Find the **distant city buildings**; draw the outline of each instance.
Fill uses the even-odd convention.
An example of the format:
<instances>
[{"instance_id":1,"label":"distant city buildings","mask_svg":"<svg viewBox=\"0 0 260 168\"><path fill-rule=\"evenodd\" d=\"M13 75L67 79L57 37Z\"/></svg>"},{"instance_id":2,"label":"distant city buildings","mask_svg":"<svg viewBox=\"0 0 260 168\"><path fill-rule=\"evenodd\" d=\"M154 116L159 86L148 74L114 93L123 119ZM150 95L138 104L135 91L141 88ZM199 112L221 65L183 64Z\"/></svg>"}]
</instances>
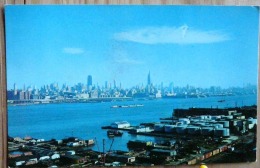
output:
<instances>
[{"instance_id":1,"label":"distant city buildings","mask_svg":"<svg viewBox=\"0 0 260 168\"><path fill-rule=\"evenodd\" d=\"M173 85L172 81L168 86L163 84L163 81L160 85L155 85L152 83L150 70L147 77L147 83L145 87L143 84L134 86L130 88L123 88L121 83L117 84L116 80L114 80L112 85L107 81L105 81L103 86L93 85L93 80L91 75L87 75L87 84L79 83L73 86L69 86L65 84L59 87L58 83L53 83L49 85L45 85L38 89L34 86L28 86L24 85L22 89L18 89L15 83L12 90L7 90L7 97L9 102L12 101L15 103L21 101L39 100L40 103L47 102L73 101L81 101L93 99L107 99L120 98L124 99L129 98L153 99L158 98L191 98L202 97L223 96L238 95L253 94L257 94L257 89L256 85L247 84L243 87L232 87L223 89L217 86L212 86L208 88L203 88L191 86L189 85L181 87Z\"/></svg>"}]
</instances>

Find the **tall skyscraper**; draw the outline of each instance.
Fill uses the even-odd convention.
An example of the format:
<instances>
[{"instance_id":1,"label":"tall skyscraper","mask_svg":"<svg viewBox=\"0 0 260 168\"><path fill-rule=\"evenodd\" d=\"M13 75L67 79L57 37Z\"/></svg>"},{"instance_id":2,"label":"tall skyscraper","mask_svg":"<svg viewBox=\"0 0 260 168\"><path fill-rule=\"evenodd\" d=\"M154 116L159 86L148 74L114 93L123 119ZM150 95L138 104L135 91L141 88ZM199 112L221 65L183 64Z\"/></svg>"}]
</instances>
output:
<instances>
[{"instance_id":1,"label":"tall skyscraper","mask_svg":"<svg viewBox=\"0 0 260 168\"><path fill-rule=\"evenodd\" d=\"M150 71L149 71L147 80L147 84L146 91L147 93L151 93L151 84L152 86L151 82Z\"/></svg>"},{"instance_id":2,"label":"tall skyscraper","mask_svg":"<svg viewBox=\"0 0 260 168\"><path fill-rule=\"evenodd\" d=\"M17 90L17 87L15 82L14 85L14 91Z\"/></svg>"},{"instance_id":3,"label":"tall skyscraper","mask_svg":"<svg viewBox=\"0 0 260 168\"><path fill-rule=\"evenodd\" d=\"M15 82L14 84L14 94L16 97L17 93L17 87Z\"/></svg>"},{"instance_id":4,"label":"tall skyscraper","mask_svg":"<svg viewBox=\"0 0 260 168\"><path fill-rule=\"evenodd\" d=\"M150 72L150 70L148 74L147 85L151 85L151 81Z\"/></svg>"},{"instance_id":5,"label":"tall skyscraper","mask_svg":"<svg viewBox=\"0 0 260 168\"><path fill-rule=\"evenodd\" d=\"M92 76L90 75L88 75L87 82L87 86L89 90L91 89L92 85Z\"/></svg>"}]
</instances>

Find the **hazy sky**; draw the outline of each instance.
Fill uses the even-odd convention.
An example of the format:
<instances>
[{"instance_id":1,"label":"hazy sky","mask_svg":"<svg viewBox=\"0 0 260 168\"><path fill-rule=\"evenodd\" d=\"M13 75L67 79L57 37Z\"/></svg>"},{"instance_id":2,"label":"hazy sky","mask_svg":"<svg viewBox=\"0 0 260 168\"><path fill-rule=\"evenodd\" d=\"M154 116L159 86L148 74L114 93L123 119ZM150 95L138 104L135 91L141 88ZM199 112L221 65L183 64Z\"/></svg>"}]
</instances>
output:
<instances>
[{"instance_id":1,"label":"hazy sky","mask_svg":"<svg viewBox=\"0 0 260 168\"><path fill-rule=\"evenodd\" d=\"M55 83L73 85L80 82L86 84L88 75L92 75L94 84L104 85L105 81L121 83L123 88L141 84L147 85L147 76L150 70L152 83L158 84L162 82L166 85L173 81L175 86L193 85L199 87L207 87L212 85L225 87L232 86L242 86L247 83L257 84L258 58L258 29L259 23L258 8L252 7L237 7L181 6L97 6L93 5L85 6L19 6L6 6L5 10L6 24L7 66L7 79L8 89L12 89L15 82L20 89L25 85L36 85L38 89L45 84Z\"/></svg>"}]
</instances>

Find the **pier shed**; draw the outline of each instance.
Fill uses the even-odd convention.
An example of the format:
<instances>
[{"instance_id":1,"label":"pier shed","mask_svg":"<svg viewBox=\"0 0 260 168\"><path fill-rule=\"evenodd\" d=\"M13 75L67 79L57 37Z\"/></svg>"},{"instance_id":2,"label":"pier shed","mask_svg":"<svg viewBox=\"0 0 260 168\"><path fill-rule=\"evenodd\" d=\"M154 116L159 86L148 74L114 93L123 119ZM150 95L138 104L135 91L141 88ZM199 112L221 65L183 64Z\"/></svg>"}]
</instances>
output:
<instances>
[{"instance_id":1,"label":"pier shed","mask_svg":"<svg viewBox=\"0 0 260 168\"><path fill-rule=\"evenodd\" d=\"M126 121L121 121L119 122L115 122L111 124L111 127L114 128L126 128L130 127L130 123Z\"/></svg>"}]
</instances>

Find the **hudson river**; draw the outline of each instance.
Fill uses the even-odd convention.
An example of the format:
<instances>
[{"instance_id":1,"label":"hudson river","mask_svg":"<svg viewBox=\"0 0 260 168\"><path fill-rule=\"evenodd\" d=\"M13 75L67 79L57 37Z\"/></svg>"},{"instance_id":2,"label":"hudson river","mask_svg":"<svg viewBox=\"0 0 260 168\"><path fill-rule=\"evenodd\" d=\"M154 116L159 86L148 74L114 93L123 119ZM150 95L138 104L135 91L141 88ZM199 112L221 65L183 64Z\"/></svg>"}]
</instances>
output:
<instances>
[{"instance_id":1,"label":"hudson river","mask_svg":"<svg viewBox=\"0 0 260 168\"><path fill-rule=\"evenodd\" d=\"M49 140L53 138L56 139L62 139L68 137L73 136L85 139L96 139L98 145L93 146L93 149L102 151L102 140L105 139L105 144L106 150L108 150L112 141L106 134L106 130L102 130L100 126L107 126L116 121L127 121L132 125L138 125L143 122L160 122L159 118L168 117L172 116L173 109L178 108L204 107L222 108L249 105L256 105L257 101L257 95L246 95L244 96L210 97L206 98L173 99L141 100L114 102L90 103L58 104L14 106L8 106L8 135L14 137L21 137L30 136L34 138ZM159 141L162 139L152 137L136 135L131 135L126 132L125 131L122 137L115 137L112 150L128 150L126 144L129 140L140 139L138 140ZM114 105L131 105L134 104L142 104L145 106L132 108L110 108ZM223 98L224 102L217 102Z\"/></svg>"}]
</instances>

